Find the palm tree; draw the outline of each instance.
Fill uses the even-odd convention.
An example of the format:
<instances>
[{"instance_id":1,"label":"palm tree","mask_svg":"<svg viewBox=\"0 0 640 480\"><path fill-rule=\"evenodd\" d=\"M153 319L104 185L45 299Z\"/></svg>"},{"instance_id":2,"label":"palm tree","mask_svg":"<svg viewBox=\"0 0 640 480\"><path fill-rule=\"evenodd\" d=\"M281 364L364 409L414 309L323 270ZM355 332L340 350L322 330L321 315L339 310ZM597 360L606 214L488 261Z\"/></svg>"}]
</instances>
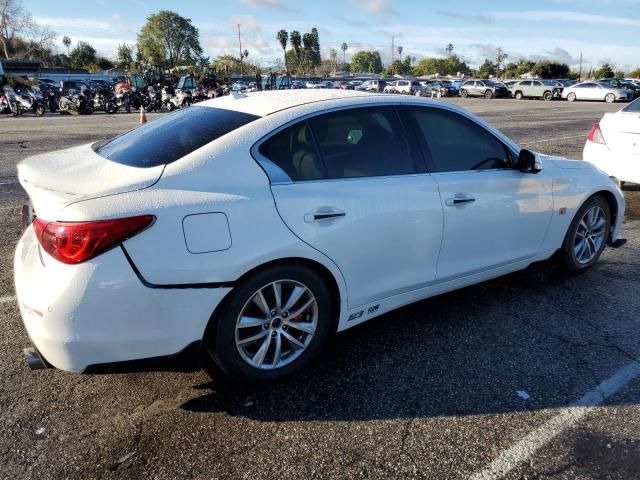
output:
<instances>
[{"instance_id":1,"label":"palm tree","mask_svg":"<svg viewBox=\"0 0 640 480\"><path fill-rule=\"evenodd\" d=\"M286 30L282 29L278 31L276 37L280 43L282 50L283 48L283 53L285 64L285 70L286 68L286 50L288 39L288 33Z\"/></svg>"},{"instance_id":2,"label":"palm tree","mask_svg":"<svg viewBox=\"0 0 640 480\"><path fill-rule=\"evenodd\" d=\"M63 45L66 47L68 56L70 54L70 50L71 40L68 36L64 36L62 40Z\"/></svg>"},{"instance_id":3,"label":"palm tree","mask_svg":"<svg viewBox=\"0 0 640 480\"><path fill-rule=\"evenodd\" d=\"M291 32L290 38L292 47L294 51L295 57L298 64L300 64L301 56L301 52L302 38L299 32L295 30ZM286 63L286 57L285 60Z\"/></svg>"},{"instance_id":4,"label":"palm tree","mask_svg":"<svg viewBox=\"0 0 640 480\"><path fill-rule=\"evenodd\" d=\"M348 44L345 42L344 41L341 45L341 49L343 52L343 65L346 65L346 52L348 49Z\"/></svg>"},{"instance_id":5,"label":"palm tree","mask_svg":"<svg viewBox=\"0 0 640 480\"><path fill-rule=\"evenodd\" d=\"M304 56L306 64L306 71L308 72L310 69L310 65L311 53L314 43L314 36L310 33L305 33L302 38L303 47L304 51Z\"/></svg>"},{"instance_id":6,"label":"palm tree","mask_svg":"<svg viewBox=\"0 0 640 480\"><path fill-rule=\"evenodd\" d=\"M397 51L400 57L400 61L402 61L402 56L403 48L402 46L398 46L397 49Z\"/></svg>"},{"instance_id":7,"label":"palm tree","mask_svg":"<svg viewBox=\"0 0 640 480\"><path fill-rule=\"evenodd\" d=\"M452 55L453 48L454 50L454 45L451 43L450 43L446 46L445 50L447 51L449 57L450 56Z\"/></svg>"},{"instance_id":8,"label":"palm tree","mask_svg":"<svg viewBox=\"0 0 640 480\"><path fill-rule=\"evenodd\" d=\"M249 55L249 51L245 49L243 53L243 58L246 59Z\"/></svg>"},{"instance_id":9,"label":"palm tree","mask_svg":"<svg viewBox=\"0 0 640 480\"><path fill-rule=\"evenodd\" d=\"M332 48L330 51L330 57L333 70L334 75L337 69L337 56L338 54L336 49Z\"/></svg>"}]
</instances>

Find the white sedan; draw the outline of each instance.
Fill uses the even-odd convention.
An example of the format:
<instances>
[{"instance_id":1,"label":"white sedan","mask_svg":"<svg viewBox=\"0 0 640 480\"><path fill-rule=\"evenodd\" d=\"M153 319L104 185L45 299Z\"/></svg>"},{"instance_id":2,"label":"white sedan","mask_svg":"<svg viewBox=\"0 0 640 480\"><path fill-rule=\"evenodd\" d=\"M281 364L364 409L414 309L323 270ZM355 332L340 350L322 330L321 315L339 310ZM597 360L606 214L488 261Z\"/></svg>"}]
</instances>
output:
<instances>
[{"instance_id":1,"label":"white sedan","mask_svg":"<svg viewBox=\"0 0 640 480\"><path fill-rule=\"evenodd\" d=\"M632 99L633 95L632 90L616 88L606 83L600 82L583 82L564 88L561 95L563 99L566 99L571 102L577 100L595 100L604 101L608 103L613 103L617 101L628 101Z\"/></svg>"},{"instance_id":2,"label":"white sedan","mask_svg":"<svg viewBox=\"0 0 640 480\"><path fill-rule=\"evenodd\" d=\"M34 366L48 365L78 373L100 365L175 354L194 344L201 346L205 365L246 383L277 380L305 367L327 342L329 336L409 303L523 269L558 252L568 270L581 271L593 266L608 243L619 243L625 204L617 183L588 163L550 157L524 150L495 128L459 107L412 97L376 96L337 89L292 92L274 91L224 97L181 110L106 141L28 158L19 164L18 176L32 203L28 225L15 252L15 285L25 327L35 347L28 352Z\"/></svg>"},{"instance_id":3,"label":"white sedan","mask_svg":"<svg viewBox=\"0 0 640 480\"><path fill-rule=\"evenodd\" d=\"M640 98L627 105L618 112L605 114L598 124L593 125L583 149L583 160L591 163L608 174L617 177L620 181L640 184Z\"/></svg>"}]
</instances>

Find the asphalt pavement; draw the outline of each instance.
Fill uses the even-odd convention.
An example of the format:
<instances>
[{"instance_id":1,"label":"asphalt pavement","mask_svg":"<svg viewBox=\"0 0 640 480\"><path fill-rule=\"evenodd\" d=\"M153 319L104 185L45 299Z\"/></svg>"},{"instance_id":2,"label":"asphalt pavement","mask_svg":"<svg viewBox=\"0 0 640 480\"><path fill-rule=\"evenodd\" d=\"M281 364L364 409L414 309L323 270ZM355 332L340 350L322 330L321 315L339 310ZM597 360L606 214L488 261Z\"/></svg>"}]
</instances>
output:
<instances>
[{"instance_id":1,"label":"asphalt pavement","mask_svg":"<svg viewBox=\"0 0 640 480\"><path fill-rule=\"evenodd\" d=\"M640 186L625 189L628 208L623 234L629 241L622 249L607 249L598 264L583 275L568 275L550 262L534 265L525 271L405 307L336 336L325 355L310 369L287 383L256 389L237 389L186 364L157 366L157 371L141 373L78 375L53 370L29 371L20 352L28 343L15 300L12 279L12 254L20 232L18 208L27 198L16 182L15 164L29 155L96 140L136 126L136 114L0 118L0 218L4 240L0 245L0 438L0 478L5 479L258 479L277 478L456 479L460 478L555 479L640 479L640 326L638 322L640 267ZM474 111L528 148L551 154L579 158L587 131L607 111L614 111L621 105L510 100L446 99Z\"/></svg>"}]
</instances>

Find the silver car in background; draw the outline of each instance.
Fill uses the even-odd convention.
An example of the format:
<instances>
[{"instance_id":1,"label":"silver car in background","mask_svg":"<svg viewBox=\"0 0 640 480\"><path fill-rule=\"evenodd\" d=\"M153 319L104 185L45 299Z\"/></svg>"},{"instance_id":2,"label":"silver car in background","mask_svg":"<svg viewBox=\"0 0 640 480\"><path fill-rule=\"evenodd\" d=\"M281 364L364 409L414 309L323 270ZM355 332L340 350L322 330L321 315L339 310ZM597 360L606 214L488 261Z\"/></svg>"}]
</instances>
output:
<instances>
[{"instance_id":1,"label":"silver car in background","mask_svg":"<svg viewBox=\"0 0 640 480\"><path fill-rule=\"evenodd\" d=\"M566 88L562 91L562 98L572 101L579 100L591 100L604 101L610 103L617 101L628 101L632 100L633 94L632 90L616 88L603 82L582 82Z\"/></svg>"}]
</instances>

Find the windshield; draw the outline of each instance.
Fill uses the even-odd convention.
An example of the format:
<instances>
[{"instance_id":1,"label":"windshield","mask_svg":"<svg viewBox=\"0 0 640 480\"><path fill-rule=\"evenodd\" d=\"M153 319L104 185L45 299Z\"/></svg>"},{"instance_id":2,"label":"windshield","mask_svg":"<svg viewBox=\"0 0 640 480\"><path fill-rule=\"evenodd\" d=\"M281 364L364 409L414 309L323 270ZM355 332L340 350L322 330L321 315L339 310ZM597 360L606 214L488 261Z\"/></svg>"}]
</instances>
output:
<instances>
[{"instance_id":1,"label":"windshield","mask_svg":"<svg viewBox=\"0 0 640 480\"><path fill-rule=\"evenodd\" d=\"M231 110L199 106L193 106L162 117L116 137L93 145L94 151L101 156L112 161L130 166L145 168L171 163L220 137L259 118L258 116Z\"/></svg>"}]
</instances>

